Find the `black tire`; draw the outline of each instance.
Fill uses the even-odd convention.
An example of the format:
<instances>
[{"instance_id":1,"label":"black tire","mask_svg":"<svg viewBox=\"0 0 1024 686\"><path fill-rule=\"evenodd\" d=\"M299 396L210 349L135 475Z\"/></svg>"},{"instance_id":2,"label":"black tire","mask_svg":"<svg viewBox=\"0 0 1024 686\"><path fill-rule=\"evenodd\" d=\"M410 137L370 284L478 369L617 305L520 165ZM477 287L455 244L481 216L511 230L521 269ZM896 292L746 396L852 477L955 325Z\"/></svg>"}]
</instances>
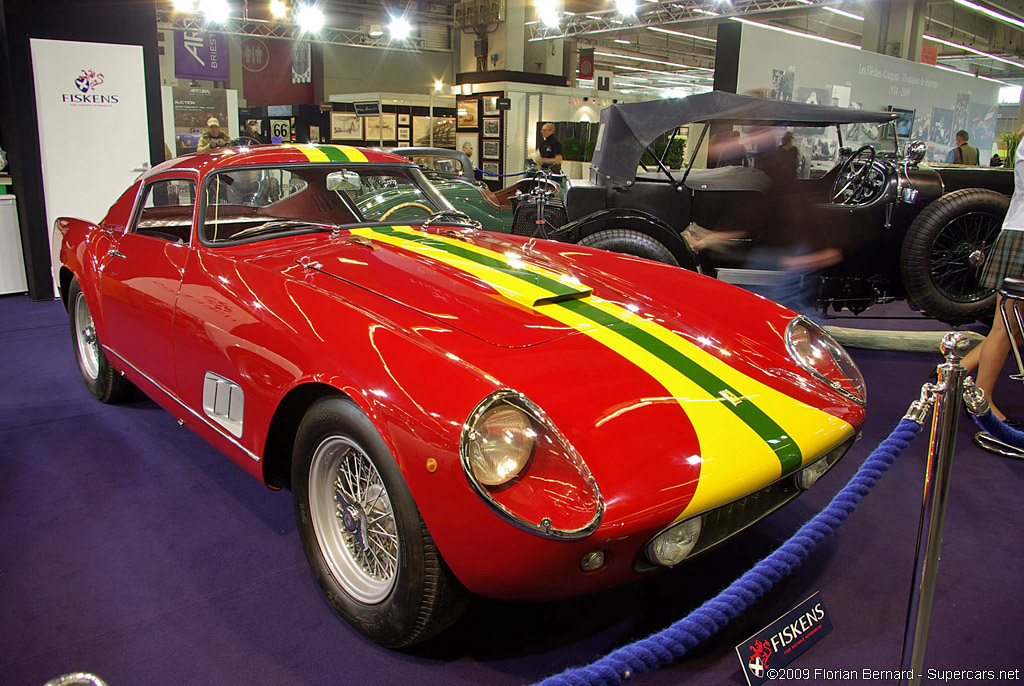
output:
<instances>
[{"instance_id":1,"label":"black tire","mask_svg":"<svg viewBox=\"0 0 1024 686\"><path fill-rule=\"evenodd\" d=\"M946 323L963 324L986 318L993 311L996 292L979 284L985 263L1001 227L1009 205L1009 198L995 191L971 188L954 191L941 197L925 207L908 228L901 250L900 267L908 299L924 312Z\"/></svg>"},{"instance_id":2,"label":"black tire","mask_svg":"<svg viewBox=\"0 0 1024 686\"><path fill-rule=\"evenodd\" d=\"M316 579L331 605L357 630L380 645L395 648L416 644L444 630L463 613L469 594L452 575L433 542L394 459L370 420L349 399L335 396L320 399L310 407L299 426L292 461L292 491L301 542ZM364 479L345 480L355 470L359 470Z\"/></svg>"},{"instance_id":3,"label":"black tire","mask_svg":"<svg viewBox=\"0 0 1024 686\"><path fill-rule=\"evenodd\" d=\"M651 236L635 230L627 229L606 229L589 235L580 240L577 244L589 247L602 249L634 256L676 266L680 266L678 261L669 249L663 244Z\"/></svg>"},{"instance_id":4,"label":"black tire","mask_svg":"<svg viewBox=\"0 0 1024 686\"><path fill-rule=\"evenodd\" d=\"M68 313L73 346L76 362L83 381L91 394L102 402L113 404L125 402L133 398L135 393L134 386L111 366L98 340L91 314L77 278L73 278L68 291Z\"/></svg>"}]
</instances>

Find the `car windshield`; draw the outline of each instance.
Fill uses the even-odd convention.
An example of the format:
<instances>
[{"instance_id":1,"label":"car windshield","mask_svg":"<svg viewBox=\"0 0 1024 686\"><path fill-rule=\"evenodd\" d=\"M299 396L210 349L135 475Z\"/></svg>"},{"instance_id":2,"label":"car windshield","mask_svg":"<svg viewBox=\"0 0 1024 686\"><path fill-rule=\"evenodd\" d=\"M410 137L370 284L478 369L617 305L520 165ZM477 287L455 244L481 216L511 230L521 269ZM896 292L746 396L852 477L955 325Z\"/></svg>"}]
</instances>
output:
<instances>
[{"instance_id":1,"label":"car windshield","mask_svg":"<svg viewBox=\"0 0 1024 686\"><path fill-rule=\"evenodd\" d=\"M758 166L757 159L766 153L788 144L788 138L796 151L798 178L808 179L821 177L840 162L840 139L836 126L820 127L748 126L737 126L713 134L708 151L708 166ZM840 126L843 148L854 150L869 144L879 153L896 153L895 143L891 124L854 123Z\"/></svg>"},{"instance_id":2,"label":"car windshield","mask_svg":"<svg viewBox=\"0 0 1024 686\"><path fill-rule=\"evenodd\" d=\"M216 172L208 178L204 187L205 208L202 235L205 242L217 243L275 236L285 232L308 230L310 225L340 226L377 221L419 221L440 210L452 208L417 168L398 166L317 164L313 165L284 165L276 167L242 167Z\"/></svg>"}]
</instances>

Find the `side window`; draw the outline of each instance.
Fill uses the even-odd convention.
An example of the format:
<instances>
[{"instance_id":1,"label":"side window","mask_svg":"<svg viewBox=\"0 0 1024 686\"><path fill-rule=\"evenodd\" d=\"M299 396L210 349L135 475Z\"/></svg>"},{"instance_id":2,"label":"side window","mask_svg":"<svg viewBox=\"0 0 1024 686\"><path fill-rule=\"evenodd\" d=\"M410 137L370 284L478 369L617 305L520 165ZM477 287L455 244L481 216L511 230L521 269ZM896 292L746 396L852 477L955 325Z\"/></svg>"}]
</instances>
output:
<instances>
[{"instance_id":1,"label":"side window","mask_svg":"<svg viewBox=\"0 0 1024 686\"><path fill-rule=\"evenodd\" d=\"M307 181L292 170L277 168L254 168L217 172L205 186L206 209L203 224L204 239L212 243L223 241L241 239L260 231L262 226L269 222L303 219L309 212L303 208L300 199L308 186Z\"/></svg>"},{"instance_id":2,"label":"side window","mask_svg":"<svg viewBox=\"0 0 1024 686\"><path fill-rule=\"evenodd\" d=\"M196 182L191 179L165 179L148 184L145 190L141 207L131 232L173 242L188 243L190 238L196 195Z\"/></svg>"}]
</instances>

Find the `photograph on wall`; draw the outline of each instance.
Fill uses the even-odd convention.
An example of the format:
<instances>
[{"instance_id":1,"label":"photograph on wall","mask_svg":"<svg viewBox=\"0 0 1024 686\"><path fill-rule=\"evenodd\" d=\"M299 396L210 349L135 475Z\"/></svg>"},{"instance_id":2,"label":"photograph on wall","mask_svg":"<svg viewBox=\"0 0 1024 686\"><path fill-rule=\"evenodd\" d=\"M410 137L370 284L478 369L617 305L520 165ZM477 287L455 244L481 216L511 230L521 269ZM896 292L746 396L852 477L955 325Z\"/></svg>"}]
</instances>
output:
<instances>
[{"instance_id":1,"label":"photograph on wall","mask_svg":"<svg viewBox=\"0 0 1024 686\"><path fill-rule=\"evenodd\" d=\"M772 69L771 85L766 96L769 99L784 101L792 101L794 93L795 70Z\"/></svg>"},{"instance_id":2,"label":"photograph on wall","mask_svg":"<svg viewBox=\"0 0 1024 686\"><path fill-rule=\"evenodd\" d=\"M954 131L952 125L953 121L954 111L950 109L934 107L932 110L931 123L928 140L933 143L948 146L952 144L953 135Z\"/></svg>"},{"instance_id":3,"label":"photograph on wall","mask_svg":"<svg viewBox=\"0 0 1024 686\"><path fill-rule=\"evenodd\" d=\"M500 137L501 129L501 122L500 118L484 118L482 121L482 128L483 136L489 138L496 138Z\"/></svg>"},{"instance_id":4,"label":"photograph on wall","mask_svg":"<svg viewBox=\"0 0 1024 686\"><path fill-rule=\"evenodd\" d=\"M393 113L385 113L379 116L371 116L365 117L364 140L368 142L393 141L397 141L396 122L396 115ZM383 123L383 132L380 130Z\"/></svg>"},{"instance_id":5,"label":"photograph on wall","mask_svg":"<svg viewBox=\"0 0 1024 686\"><path fill-rule=\"evenodd\" d=\"M474 129L478 127L478 109L479 101L475 98L470 99L461 99L457 101L457 122L459 130L466 129Z\"/></svg>"},{"instance_id":6,"label":"photograph on wall","mask_svg":"<svg viewBox=\"0 0 1024 686\"><path fill-rule=\"evenodd\" d=\"M410 142L410 128L401 126L397 128L398 134L398 141L403 142Z\"/></svg>"},{"instance_id":7,"label":"photograph on wall","mask_svg":"<svg viewBox=\"0 0 1024 686\"><path fill-rule=\"evenodd\" d=\"M456 149L467 155L474 167L480 166L478 162L479 158L477 148L477 135L474 133L459 133L457 136L457 145Z\"/></svg>"},{"instance_id":8,"label":"photograph on wall","mask_svg":"<svg viewBox=\"0 0 1024 686\"><path fill-rule=\"evenodd\" d=\"M816 105L832 105L832 96L828 89L824 88L812 88L802 87L797 90L799 102Z\"/></svg>"},{"instance_id":9,"label":"photograph on wall","mask_svg":"<svg viewBox=\"0 0 1024 686\"><path fill-rule=\"evenodd\" d=\"M356 114L348 112L331 112L331 140L342 140L359 141L363 140L363 126L361 118Z\"/></svg>"},{"instance_id":10,"label":"photograph on wall","mask_svg":"<svg viewBox=\"0 0 1024 686\"><path fill-rule=\"evenodd\" d=\"M928 138L931 120L930 115L926 113L918 113L915 117L911 138L926 141Z\"/></svg>"},{"instance_id":11,"label":"photograph on wall","mask_svg":"<svg viewBox=\"0 0 1024 686\"><path fill-rule=\"evenodd\" d=\"M965 130L968 128L969 110L971 95L970 93L958 93L956 104L953 111L953 117L951 131L954 133L961 130Z\"/></svg>"},{"instance_id":12,"label":"photograph on wall","mask_svg":"<svg viewBox=\"0 0 1024 686\"><path fill-rule=\"evenodd\" d=\"M195 152L199 139L208 129L207 122L211 117L218 119L223 129L227 130L229 123L226 91L222 89L196 88L185 86L172 87L174 125L176 145L175 156Z\"/></svg>"},{"instance_id":13,"label":"photograph on wall","mask_svg":"<svg viewBox=\"0 0 1024 686\"><path fill-rule=\"evenodd\" d=\"M405 114L401 113L397 115L397 122L399 126L410 126L410 114Z\"/></svg>"},{"instance_id":14,"label":"photograph on wall","mask_svg":"<svg viewBox=\"0 0 1024 686\"><path fill-rule=\"evenodd\" d=\"M971 145L978 148L981 153L981 162L985 164L985 157L984 153L990 150L995 139L995 128L997 113L997 107L992 107L979 103L971 103L969 110L969 120L966 128L970 137L969 141Z\"/></svg>"},{"instance_id":15,"label":"photograph on wall","mask_svg":"<svg viewBox=\"0 0 1024 686\"><path fill-rule=\"evenodd\" d=\"M482 171L486 174L499 175L500 173L500 162L490 162L484 161L481 167Z\"/></svg>"},{"instance_id":16,"label":"photograph on wall","mask_svg":"<svg viewBox=\"0 0 1024 686\"><path fill-rule=\"evenodd\" d=\"M832 87L832 100L831 105L846 108L850 107L851 93L852 90L850 86L834 85Z\"/></svg>"},{"instance_id":17,"label":"photograph on wall","mask_svg":"<svg viewBox=\"0 0 1024 686\"><path fill-rule=\"evenodd\" d=\"M456 121L454 117L435 117L433 134L435 147L456 148Z\"/></svg>"},{"instance_id":18,"label":"photograph on wall","mask_svg":"<svg viewBox=\"0 0 1024 686\"><path fill-rule=\"evenodd\" d=\"M482 144L482 157L488 159L496 159L500 158L500 142L496 140L485 140Z\"/></svg>"},{"instance_id":19,"label":"photograph on wall","mask_svg":"<svg viewBox=\"0 0 1024 686\"><path fill-rule=\"evenodd\" d=\"M316 143L320 142L320 127L316 125L310 125L310 131L309 138L310 142Z\"/></svg>"},{"instance_id":20,"label":"photograph on wall","mask_svg":"<svg viewBox=\"0 0 1024 686\"><path fill-rule=\"evenodd\" d=\"M426 116L412 116L411 142L418 146L430 146L430 117Z\"/></svg>"},{"instance_id":21,"label":"photograph on wall","mask_svg":"<svg viewBox=\"0 0 1024 686\"><path fill-rule=\"evenodd\" d=\"M487 96L483 98L483 116L497 116L500 112L497 105L498 96Z\"/></svg>"}]
</instances>

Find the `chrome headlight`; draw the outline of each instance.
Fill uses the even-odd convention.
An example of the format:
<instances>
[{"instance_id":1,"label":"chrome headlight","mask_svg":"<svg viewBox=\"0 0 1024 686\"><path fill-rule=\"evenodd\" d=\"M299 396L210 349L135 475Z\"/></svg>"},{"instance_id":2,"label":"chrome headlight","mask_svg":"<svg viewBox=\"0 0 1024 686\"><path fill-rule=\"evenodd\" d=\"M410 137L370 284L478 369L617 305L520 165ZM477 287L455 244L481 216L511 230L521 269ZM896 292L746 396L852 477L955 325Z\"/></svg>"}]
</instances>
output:
<instances>
[{"instance_id":1,"label":"chrome headlight","mask_svg":"<svg viewBox=\"0 0 1024 686\"><path fill-rule=\"evenodd\" d=\"M785 343L790 356L806 371L838 392L862 405L866 405L866 387L863 376L854 361L841 345L829 334L808 318L799 315L790 322L785 333Z\"/></svg>"},{"instance_id":2,"label":"chrome headlight","mask_svg":"<svg viewBox=\"0 0 1024 686\"><path fill-rule=\"evenodd\" d=\"M580 538L590 534L598 527L603 511L602 497L584 461L538 406L520 393L506 389L491 394L475 408L463 427L460 449L461 462L468 480L480 497L494 510L517 526L546 537L559 538Z\"/></svg>"},{"instance_id":3,"label":"chrome headlight","mask_svg":"<svg viewBox=\"0 0 1024 686\"><path fill-rule=\"evenodd\" d=\"M473 429L467 436L467 450L472 474L478 482L486 486L496 486L506 483L520 473L532 454L536 434L529 416L515 405L500 404L485 411L475 423Z\"/></svg>"}]
</instances>

